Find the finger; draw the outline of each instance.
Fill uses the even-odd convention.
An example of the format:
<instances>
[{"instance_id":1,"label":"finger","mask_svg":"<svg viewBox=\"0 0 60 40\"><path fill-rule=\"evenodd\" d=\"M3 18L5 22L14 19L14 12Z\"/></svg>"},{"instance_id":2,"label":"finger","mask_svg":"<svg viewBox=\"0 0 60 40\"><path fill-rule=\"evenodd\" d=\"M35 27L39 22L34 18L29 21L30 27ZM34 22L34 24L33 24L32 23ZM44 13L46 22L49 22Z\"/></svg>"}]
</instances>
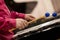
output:
<instances>
[{"instance_id":1,"label":"finger","mask_svg":"<svg viewBox=\"0 0 60 40\"><path fill-rule=\"evenodd\" d=\"M22 24L21 25L23 30L27 25L27 21L23 20L21 22Z\"/></svg>"},{"instance_id":2,"label":"finger","mask_svg":"<svg viewBox=\"0 0 60 40\"><path fill-rule=\"evenodd\" d=\"M28 23L25 19L23 24L25 28L26 26L27 28Z\"/></svg>"},{"instance_id":3,"label":"finger","mask_svg":"<svg viewBox=\"0 0 60 40\"><path fill-rule=\"evenodd\" d=\"M25 25L23 20L22 19L21 24L22 29L24 29Z\"/></svg>"},{"instance_id":4,"label":"finger","mask_svg":"<svg viewBox=\"0 0 60 40\"><path fill-rule=\"evenodd\" d=\"M34 16L30 15L28 15L32 18L36 18Z\"/></svg>"},{"instance_id":5,"label":"finger","mask_svg":"<svg viewBox=\"0 0 60 40\"><path fill-rule=\"evenodd\" d=\"M29 18L30 21L34 20L34 18L30 17Z\"/></svg>"},{"instance_id":6,"label":"finger","mask_svg":"<svg viewBox=\"0 0 60 40\"><path fill-rule=\"evenodd\" d=\"M24 27L22 19L19 23L19 29L23 29Z\"/></svg>"},{"instance_id":7,"label":"finger","mask_svg":"<svg viewBox=\"0 0 60 40\"><path fill-rule=\"evenodd\" d=\"M28 22L26 20L24 24L25 24L25 28L26 27L28 26Z\"/></svg>"}]
</instances>

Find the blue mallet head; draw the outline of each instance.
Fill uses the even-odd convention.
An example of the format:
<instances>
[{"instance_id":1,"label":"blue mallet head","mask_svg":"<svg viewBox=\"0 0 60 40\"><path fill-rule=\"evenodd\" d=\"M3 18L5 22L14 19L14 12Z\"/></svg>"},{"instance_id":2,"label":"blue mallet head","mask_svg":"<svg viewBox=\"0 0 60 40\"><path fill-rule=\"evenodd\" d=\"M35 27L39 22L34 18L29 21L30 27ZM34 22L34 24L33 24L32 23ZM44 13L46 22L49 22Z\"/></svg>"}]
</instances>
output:
<instances>
[{"instance_id":1,"label":"blue mallet head","mask_svg":"<svg viewBox=\"0 0 60 40\"><path fill-rule=\"evenodd\" d=\"M46 12L45 15L47 17L51 16L50 15L50 13Z\"/></svg>"},{"instance_id":2,"label":"blue mallet head","mask_svg":"<svg viewBox=\"0 0 60 40\"><path fill-rule=\"evenodd\" d=\"M54 17L58 16L57 15L57 13L55 12L51 15Z\"/></svg>"}]
</instances>

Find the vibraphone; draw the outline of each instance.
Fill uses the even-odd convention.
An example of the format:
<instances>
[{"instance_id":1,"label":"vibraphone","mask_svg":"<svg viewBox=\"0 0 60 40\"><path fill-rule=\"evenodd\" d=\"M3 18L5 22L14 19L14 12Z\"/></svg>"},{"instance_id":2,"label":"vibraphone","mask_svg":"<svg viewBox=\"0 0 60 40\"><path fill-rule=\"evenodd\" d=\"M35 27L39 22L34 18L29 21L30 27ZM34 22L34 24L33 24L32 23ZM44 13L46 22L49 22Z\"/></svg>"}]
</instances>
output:
<instances>
[{"instance_id":1,"label":"vibraphone","mask_svg":"<svg viewBox=\"0 0 60 40\"><path fill-rule=\"evenodd\" d=\"M56 27L56 25L59 25L60 28L60 14L59 16L50 18L45 18L39 19L34 22L30 23L27 28L24 29L17 32L13 37L13 38L17 38L17 40L18 40L24 37L27 37L34 34L46 31L52 29Z\"/></svg>"}]
</instances>

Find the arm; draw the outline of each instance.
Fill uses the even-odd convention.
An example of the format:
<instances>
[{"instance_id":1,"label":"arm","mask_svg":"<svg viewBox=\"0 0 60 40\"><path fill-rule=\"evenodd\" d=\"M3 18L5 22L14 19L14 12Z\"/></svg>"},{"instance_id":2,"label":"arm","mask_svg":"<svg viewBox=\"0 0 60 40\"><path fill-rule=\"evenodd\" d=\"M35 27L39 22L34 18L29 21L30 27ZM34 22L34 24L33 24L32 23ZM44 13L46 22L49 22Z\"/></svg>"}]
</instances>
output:
<instances>
[{"instance_id":1,"label":"arm","mask_svg":"<svg viewBox=\"0 0 60 40\"><path fill-rule=\"evenodd\" d=\"M6 31L12 28L15 28L16 24L16 20L11 18L7 18L9 17L9 12L7 8L6 9L6 5L5 5L3 0L0 0L0 30L2 30Z\"/></svg>"},{"instance_id":2,"label":"arm","mask_svg":"<svg viewBox=\"0 0 60 40\"><path fill-rule=\"evenodd\" d=\"M1 0L0 3L0 31L3 30L4 31L8 31L13 28L21 28L21 29L25 27L28 23L26 20L20 19L15 19L19 17L20 18L24 18L24 14L18 14L17 12L13 12L11 13L8 9L3 1L4 0ZM12 17L12 18L11 19L11 17Z\"/></svg>"},{"instance_id":3,"label":"arm","mask_svg":"<svg viewBox=\"0 0 60 40\"><path fill-rule=\"evenodd\" d=\"M3 17L0 17L0 30L8 31L9 30L13 28L15 28L16 24L16 20L14 19L8 18L4 19Z\"/></svg>"},{"instance_id":4,"label":"arm","mask_svg":"<svg viewBox=\"0 0 60 40\"><path fill-rule=\"evenodd\" d=\"M30 19L30 21L35 19L35 17L31 14L25 14L12 11L11 13L11 17L14 18L22 18L29 21Z\"/></svg>"},{"instance_id":5,"label":"arm","mask_svg":"<svg viewBox=\"0 0 60 40\"><path fill-rule=\"evenodd\" d=\"M11 17L14 18L23 18L24 19L25 18L25 14L16 12L14 11L11 12Z\"/></svg>"}]
</instances>

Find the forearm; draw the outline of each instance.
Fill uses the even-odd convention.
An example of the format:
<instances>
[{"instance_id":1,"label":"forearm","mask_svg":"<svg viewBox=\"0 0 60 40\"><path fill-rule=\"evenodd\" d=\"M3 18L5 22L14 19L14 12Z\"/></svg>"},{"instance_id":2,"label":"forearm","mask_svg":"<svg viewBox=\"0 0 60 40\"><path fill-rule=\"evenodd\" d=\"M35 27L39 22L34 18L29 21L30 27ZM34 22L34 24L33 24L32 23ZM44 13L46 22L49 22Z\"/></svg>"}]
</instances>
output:
<instances>
[{"instance_id":1,"label":"forearm","mask_svg":"<svg viewBox=\"0 0 60 40\"><path fill-rule=\"evenodd\" d=\"M13 28L16 28L16 20L14 19L8 18L4 19L3 17L0 17L0 22L1 26L0 24L0 30L2 30L7 31Z\"/></svg>"},{"instance_id":2,"label":"forearm","mask_svg":"<svg viewBox=\"0 0 60 40\"><path fill-rule=\"evenodd\" d=\"M11 17L18 18L23 18L24 19L25 18L25 14L16 12L14 11L11 12Z\"/></svg>"}]
</instances>

